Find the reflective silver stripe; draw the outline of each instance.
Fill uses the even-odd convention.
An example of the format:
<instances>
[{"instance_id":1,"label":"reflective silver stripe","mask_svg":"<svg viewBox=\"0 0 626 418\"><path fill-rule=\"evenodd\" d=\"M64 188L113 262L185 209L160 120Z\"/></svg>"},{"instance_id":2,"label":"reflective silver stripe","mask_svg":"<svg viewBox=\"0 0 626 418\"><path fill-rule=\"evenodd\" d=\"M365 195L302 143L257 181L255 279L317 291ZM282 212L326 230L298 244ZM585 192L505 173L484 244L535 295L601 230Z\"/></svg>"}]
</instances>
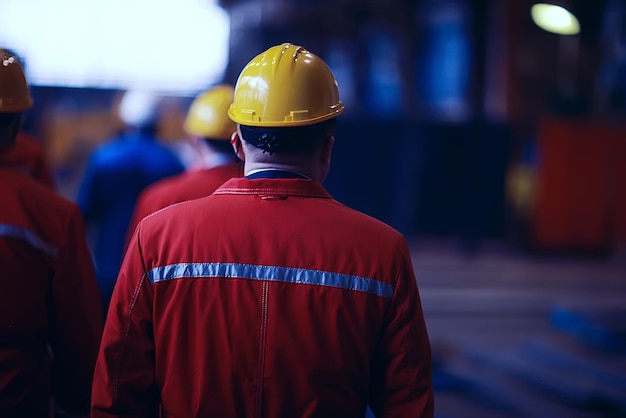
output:
<instances>
[{"instance_id":1,"label":"reflective silver stripe","mask_svg":"<svg viewBox=\"0 0 626 418\"><path fill-rule=\"evenodd\" d=\"M386 298L391 298L394 289L393 285L376 280L362 277L324 271L282 267L228 263L180 263L154 268L148 272L148 277L152 284L160 281L184 278L200 278L204 277L223 278L241 278L257 280L277 281L289 283L299 283L334 287L370 293Z\"/></svg>"},{"instance_id":2,"label":"reflective silver stripe","mask_svg":"<svg viewBox=\"0 0 626 418\"><path fill-rule=\"evenodd\" d=\"M53 246L46 243L33 232L25 228L13 225L5 224L0 224L0 237L8 237L18 239L25 241L35 248L51 256L56 256L58 249Z\"/></svg>"}]
</instances>

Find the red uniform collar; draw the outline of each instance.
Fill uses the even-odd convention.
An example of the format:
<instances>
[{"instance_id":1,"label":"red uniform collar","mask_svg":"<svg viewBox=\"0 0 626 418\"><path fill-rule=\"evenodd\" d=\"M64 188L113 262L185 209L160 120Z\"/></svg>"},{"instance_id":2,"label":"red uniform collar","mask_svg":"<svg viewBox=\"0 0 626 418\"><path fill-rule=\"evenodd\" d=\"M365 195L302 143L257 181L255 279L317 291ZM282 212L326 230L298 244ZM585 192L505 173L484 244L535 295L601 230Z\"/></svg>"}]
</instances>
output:
<instances>
[{"instance_id":1,"label":"red uniform collar","mask_svg":"<svg viewBox=\"0 0 626 418\"><path fill-rule=\"evenodd\" d=\"M238 194L266 196L296 196L307 197L328 198L332 199L332 197L319 182L307 179L284 179L280 178L276 179L268 179L264 178L258 179L236 178L232 178L217 189L213 194Z\"/></svg>"}]
</instances>

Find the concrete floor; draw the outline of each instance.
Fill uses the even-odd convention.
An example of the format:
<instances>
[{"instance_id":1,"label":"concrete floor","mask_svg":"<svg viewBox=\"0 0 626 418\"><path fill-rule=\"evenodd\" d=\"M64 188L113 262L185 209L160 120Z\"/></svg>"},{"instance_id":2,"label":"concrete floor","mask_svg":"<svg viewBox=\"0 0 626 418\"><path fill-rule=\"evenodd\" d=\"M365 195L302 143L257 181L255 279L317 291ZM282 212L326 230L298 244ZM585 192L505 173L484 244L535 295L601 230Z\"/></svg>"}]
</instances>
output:
<instances>
[{"instance_id":1,"label":"concrete floor","mask_svg":"<svg viewBox=\"0 0 626 418\"><path fill-rule=\"evenodd\" d=\"M597 259L534 257L514 253L497 244L487 245L473 255L462 254L451 243L419 242L410 242L414 265L435 358L436 417L441 418L541 417L561 418L626 417L626 263L623 257Z\"/></svg>"}]
</instances>

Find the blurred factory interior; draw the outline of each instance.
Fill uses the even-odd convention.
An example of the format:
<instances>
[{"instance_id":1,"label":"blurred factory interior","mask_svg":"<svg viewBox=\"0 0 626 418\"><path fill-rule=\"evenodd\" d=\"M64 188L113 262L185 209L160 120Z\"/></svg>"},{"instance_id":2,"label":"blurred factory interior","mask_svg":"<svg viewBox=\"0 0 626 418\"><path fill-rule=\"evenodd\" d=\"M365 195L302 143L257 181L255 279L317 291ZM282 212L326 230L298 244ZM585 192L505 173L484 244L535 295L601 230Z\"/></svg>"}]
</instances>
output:
<instances>
[{"instance_id":1,"label":"blurred factory interior","mask_svg":"<svg viewBox=\"0 0 626 418\"><path fill-rule=\"evenodd\" d=\"M23 128L41 141L51 162L59 192L73 199L90 152L120 129L114 110L123 90L156 90L167 98L160 122L160 136L174 147L185 138L181 125L192 96L217 83L234 83L244 64L271 45L288 42L302 45L323 58L335 73L347 112L339 121L332 171L325 185L337 200L387 222L406 235L415 253L415 268L437 359L438 417L489 417L493 416L564 417L626 416L626 171L626 0L563 0L545 2L567 8L577 20L579 30L558 34L540 27L531 10L536 0L159 0L58 0L0 0L0 45L22 54L36 103Z\"/></svg>"}]
</instances>

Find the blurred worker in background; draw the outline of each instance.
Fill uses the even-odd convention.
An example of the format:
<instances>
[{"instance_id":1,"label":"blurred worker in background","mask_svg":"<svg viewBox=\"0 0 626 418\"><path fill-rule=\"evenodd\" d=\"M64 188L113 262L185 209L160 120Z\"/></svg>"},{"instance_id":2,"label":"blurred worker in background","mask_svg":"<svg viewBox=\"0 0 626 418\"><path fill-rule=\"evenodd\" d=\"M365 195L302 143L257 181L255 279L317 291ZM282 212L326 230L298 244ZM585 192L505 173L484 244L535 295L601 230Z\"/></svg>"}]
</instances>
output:
<instances>
[{"instance_id":1,"label":"blurred worker in background","mask_svg":"<svg viewBox=\"0 0 626 418\"><path fill-rule=\"evenodd\" d=\"M163 144L159 142L156 130L159 114L159 97L149 92L131 91L125 93L119 105L119 116L125 127L125 131L118 137L104 144L94 151L90 158L78 192L77 201L86 220L92 242L92 249L105 312L119 269L123 255L127 230L138 196L146 187L159 180L182 172L184 167L177 157Z\"/></svg>"},{"instance_id":2,"label":"blurred worker in background","mask_svg":"<svg viewBox=\"0 0 626 418\"><path fill-rule=\"evenodd\" d=\"M228 179L241 176L243 167L234 154L230 141L231 136L236 130L236 124L229 119L227 113L228 109L233 100L234 89L227 85L221 85L210 89L199 95L192 103L188 111L184 124L184 129L188 136L192 147L196 150L199 162L191 169L184 173L161 180L146 188L139 196L128 232L129 240L137 224L146 216L172 204L207 196Z\"/></svg>"},{"instance_id":3,"label":"blurred worker in background","mask_svg":"<svg viewBox=\"0 0 626 418\"><path fill-rule=\"evenodd\" d=\"M55 187L51 168L45 155L45 152L38 139L20 129L14 144L10 149L0 154L0 163L6 165L11 165L16 169L21 171L25 174L41 182L54 190ZM24 61L13 51L9 49L4 49L5 53L12 56L19 61L25 71Z\"/></svg>"},{"instance_id":4,"label":"blurred worker in background","mask_svg":"<svg viewBox=\"0 0 626 418\"><path fill-rule=\"evenodd\" d=\"M160 407L163 417L364 417L368 403L376 416L433 417L433 406L431 350L406 239L392 227L334 201L321 184L329 172L336 117L344 112L333 73L321 59L300 46L285 44L273 47L253 59L240 73L229 115L239 126L231 141L238 157L244 161L244 178L231 178L210 196L174 205L141 220L133 236L113 294L95 373L92 400L92 417L153 416Z\"/></svg>"},{"instance_id":5,"label":"blurred worker in background","mask_svg":"<svg viewBox=\"0 0 626 418\"><path fill-rule=\"evenodd\" d=\"M1 198L0 211L0 325L0 416L4 418L49 417L51 395L57 408L71 414L85 414L89 411L90 386L102 329L102 315L100 297L91 258L87 244L82 216L77 206L34 179L3 157L14 146L20 127L22 113L32 107L32 100L23 70L17 58L7 51L0 49L0 194Z\"/></svg>"}]
</instances>

